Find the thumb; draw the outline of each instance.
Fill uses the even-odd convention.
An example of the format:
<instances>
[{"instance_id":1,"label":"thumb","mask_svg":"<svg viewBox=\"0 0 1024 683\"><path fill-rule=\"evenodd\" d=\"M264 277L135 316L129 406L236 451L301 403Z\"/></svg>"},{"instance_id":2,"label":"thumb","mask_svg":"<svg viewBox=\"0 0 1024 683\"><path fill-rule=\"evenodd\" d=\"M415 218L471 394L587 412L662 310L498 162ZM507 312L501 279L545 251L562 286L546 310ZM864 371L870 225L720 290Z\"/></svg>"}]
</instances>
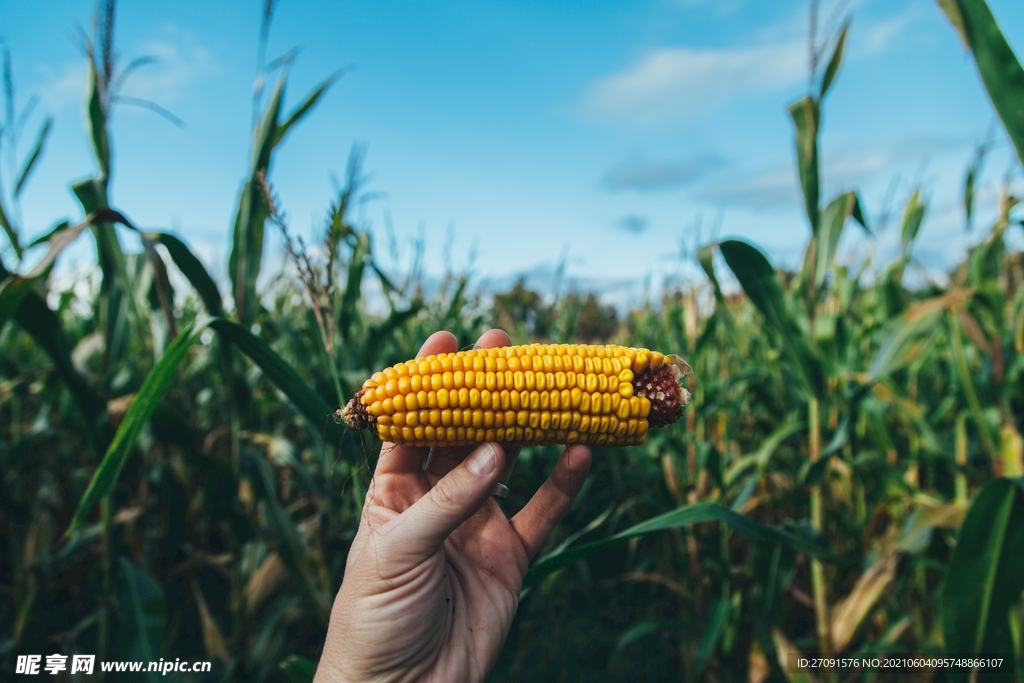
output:
<instances>
[{"instance_id":1,"label":"thumb","mask_svg":"<svg viewBox=\"0 0 1024 683\"><path fill-rule=\"evenodd\" d=\"M435 486L402 514L396 531L402 540L431 552L437 549L451 533L480 509L492 492L503 467L504 455L502 448L496 443L484 443L477 447L462 463L439 480Z\"/></svg>"}]
</instances>

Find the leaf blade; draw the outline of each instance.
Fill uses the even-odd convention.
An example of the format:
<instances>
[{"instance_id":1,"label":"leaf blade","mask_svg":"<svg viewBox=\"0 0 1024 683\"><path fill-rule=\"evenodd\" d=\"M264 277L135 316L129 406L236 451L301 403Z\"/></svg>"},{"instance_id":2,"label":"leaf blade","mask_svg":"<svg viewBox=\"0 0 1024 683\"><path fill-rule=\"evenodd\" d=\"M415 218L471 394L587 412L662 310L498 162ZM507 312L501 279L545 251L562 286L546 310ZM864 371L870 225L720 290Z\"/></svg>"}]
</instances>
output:
<instances>
[{"instance_id":1,"label":"leaf blade","mask_svg":"<svg viewBox=\"0 0 1024 683\"><path fill-rule=\"evenodd\" d=\"M289 398L303 416L318 429L324 428L325 422L328 439L340 438L341 427L329 418L332 412L327 403L307 385L293 368L285 361L263 340L236 323L219 318L209 321L208 326L216 331L222 339L233 345L260 367L269 380Z\"/></svg>"},{"instance_id":2,"label":"leaf blade","mask_svg":"<svg viewBox=\"0 0 1024 683\"><path fill-rule=\"evenodd\" d=\"M80 526L99 501L110 494L140 432L159 402L165 389L173 378L177 368L189 348L204 328L191 325L167 347L161 358L150 372L125 415L117 431L79 503L66 533L70 534Z\"/></svg>"},{"instance_id":3,"label":"leaf blade","mask_svg":"<svg viewBox=\"0 0 1024 683\"><path fill-rule=\"evenodd\" d=\"M812 352L808 339L799 327L789 306L775 270L765 256L753 246L740 240L728 240L721 243L719 247L727 263L739 281L744 291L765 318L769 327L779 335L783 345L783 350L793 365L806 390L820 399L824 397L824 370L818 357Z\"/></svg>"},{"instance_id":4,"label":"leaf blade","mask_svg":"<svg viewBox=\"0 0 1024 683\"><path fill-rule=\"evenodd\" d=\"M988 483L973 501L961 528L956 547L950 560L943 595L943 625L947 652L1001 654L1013 655L1013 645L1008 620L1008 610L1019 598L1024 585L1024 480L999 479ZM1012 680L1012 671L1000 672L994 680ZM960 680L967 680L966 671Z\"/></svg>"},{"instance_id":5,"label":"leaf blade","mask_svg":"<svg viewBox=\"0 0 1024 683\"><path fill-rule=\"evenodd\" d=\"M19 197L23 188L36 164L40 158L47 138L51 130L53 121L52 117L48 117L41 127L32 150L17 177L13 193L15 197Z\"/></svg>"},{"instance_id":6,"label":"leaf blade","mask_svg":"<svg viewBox=\"0 0 1024 683\"><path fill-rule=\"evenodd\" d=\"M540 578L569 564L595 551L620 541L663 530L685 527L704 522L718 521L726 523L736 531L757 540L781 543L816 557L827 558L832 555L829 551L795 534L746 517L716 503L702 502L679 508L645 521L611 536L584 544L541 559L529 569L524 580L524 586L533 584Z\"/></svg>"},{"instance_id":7,"label":"leaf blade","mask_svg":"<svg viewBox=\"0 0 1024 683\"><path fill-rule=\"evenodd\" d=\"M940 0L939 4L974 56L975 63L986 91L1015 148L1019 160L1024 164L1024 69L1010 46L985 0Z\"/></svg>"}]
</instances>

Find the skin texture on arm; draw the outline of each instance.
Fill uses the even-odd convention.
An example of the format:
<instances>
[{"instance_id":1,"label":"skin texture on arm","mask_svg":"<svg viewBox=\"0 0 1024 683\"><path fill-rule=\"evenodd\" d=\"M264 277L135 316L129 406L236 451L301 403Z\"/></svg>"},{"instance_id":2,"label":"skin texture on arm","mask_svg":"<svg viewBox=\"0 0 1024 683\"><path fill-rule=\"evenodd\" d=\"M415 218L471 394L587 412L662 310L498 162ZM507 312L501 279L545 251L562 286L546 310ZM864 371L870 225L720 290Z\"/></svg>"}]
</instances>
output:
<instances>
[{"instance_id":1,"label":"skin texture on arm","mask_svg":"<svg viewBox=\"0 0 1024 683\"><path fill-rule=\"evenodd\" d=\"M349 553L343 583L334 603L326 641L315 681L433 681L449 683L483 681L496 662L516 612L520 590L528 565L567 510L588 473L592 456L587 446L572 446L563 453L546 482L521 511L509 520L491 495L497 481L507 481L518 452L491 443L472 448L428 449L393 445L384 443L365 502L361 522ZM425 342L417 357L457 351L456 337L447 332L437 332ZM493 329L479 338L477 349L509 345L509 335Z\"/></svg>"}]
</instances>

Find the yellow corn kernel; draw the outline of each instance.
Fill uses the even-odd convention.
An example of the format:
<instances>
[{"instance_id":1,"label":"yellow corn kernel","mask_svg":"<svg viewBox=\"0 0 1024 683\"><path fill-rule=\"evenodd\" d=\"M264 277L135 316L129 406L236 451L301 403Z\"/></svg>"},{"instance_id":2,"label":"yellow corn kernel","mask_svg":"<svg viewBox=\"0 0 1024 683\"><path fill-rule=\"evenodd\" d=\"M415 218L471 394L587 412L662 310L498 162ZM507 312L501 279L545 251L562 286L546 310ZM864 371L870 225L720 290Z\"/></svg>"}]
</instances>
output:
<instances>
[{"instance_id":1,"label":"yellow corn kernel","mask_svg":"<svg viewBox=\"0 0 1024 683\"><path fill-rule=\"evenodd\" d=\"M550 443L582 443L600 445L624 445L644 442L653 405L650 398L636 395L635 379L643 371L671 366L675 377L689 369L676 358L655 351L611 345L528 345L432 355L375 372L364 384L352 406L366 415L360 427L368 424L381 439L420 446L465 445L492 439L511 444ZM658 413L659 424L664 423L664 413Z\"/></svg>"}]
</instances>

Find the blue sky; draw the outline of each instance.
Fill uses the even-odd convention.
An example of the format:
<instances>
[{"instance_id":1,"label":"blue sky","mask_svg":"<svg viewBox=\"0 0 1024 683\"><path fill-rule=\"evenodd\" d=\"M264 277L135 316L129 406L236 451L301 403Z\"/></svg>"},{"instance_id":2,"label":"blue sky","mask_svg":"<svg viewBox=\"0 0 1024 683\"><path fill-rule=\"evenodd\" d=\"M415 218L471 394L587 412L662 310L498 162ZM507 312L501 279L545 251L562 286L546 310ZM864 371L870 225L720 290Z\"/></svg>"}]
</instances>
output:
<instances>
[{"instance_id":1,"label":"blue sky","mask_svg":"<svg viewBox=\"0 0 1024 683\"><path fill-rule=\"evenodd\" d=\"M361 221L373 230L385 265L392 264L386 225L393 225L399 269L411 259L413 240L423 234L427 272L472 268L478 279L500 288L524 272L541 288L564 257L568 282L620 301L636 301L645 283L697 276L691 254L696 243L734 234L755 241L780 262L796 263L809 234L797 190L791 123L784 107L807 92L807 1L713 0L407 2L362 3L280 0L271 27L268 56L301 48L289 74L289 106L338 68L351 68L281 147L270 177L296 234L318 232L353 143L365 145L366 189L379 194L361 210ZM825 197L846 189L859 188L873 223L889 211L888 229L870 243L852 228L840 253L891 253L902 203L919 184L931 202L915 255L934 272L958 259L967 243L959 193L966 164L996 120L970 59L933 0L855 0L846 4L853 19L845 64L825 103L822 148ZM248 161L261 2L155 3L124 0L118 6L116 41L122 64L146 54L161 60L133 74L123 94L153 99L185 122L180 129L148 111L122 106L113 113L113 203L141 226L176 230L216 273L223 277L234 205ZM23 156L44 114L55 117L47 151L20 202L25 238L42 233L61 218L81 218L68 184L94 172L83 121L85 61L71 37L76 20L88 27L94 4L86 0L0 1L0 34L11 51L18 99L40 98L22 142ZM989 160L982 209L993 203L995 187L1012 167L1010 150L1000 128ZM1016 0L989 0L1017 53L1024 44L1024 5ZM65 266L91 258L85 242L65 259ZM823 2L822 23L836 2Z\"/></svg>"}]
</instances>

